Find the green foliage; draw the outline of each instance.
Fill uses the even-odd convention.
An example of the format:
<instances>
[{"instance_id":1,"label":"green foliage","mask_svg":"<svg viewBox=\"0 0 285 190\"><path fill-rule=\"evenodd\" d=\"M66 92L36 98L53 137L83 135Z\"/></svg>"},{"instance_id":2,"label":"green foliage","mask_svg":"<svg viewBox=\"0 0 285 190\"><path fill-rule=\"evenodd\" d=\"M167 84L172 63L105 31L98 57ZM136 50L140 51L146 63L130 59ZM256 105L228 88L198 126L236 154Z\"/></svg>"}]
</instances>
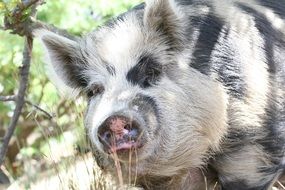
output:
<instances>
[{"instance_id":1,"label":"green foliage","mask_svg":"<svg viewBox=\"0 0 285 190\"><path fill-rule=\"evenodd\" d=\"M51 23L61 28L67 29L71 32L75 34L79 34L83 32L87 32L92 30L103 23L110 18L126 11L130 8L142 1L140 0L76 0L72 1L60 0L55 1L48 1L45 5L40 7L38 13L38 19L46 22ZM60 13L61 19L58 19L60 15L55 13Z\"/></svg>"},{"instance_id":2,"label":"green foliage","mask_svg":"<svg viewBox=\"0 0 285 190\"><path fill-rule=\"evenodd\" d=\"M0 0L0 16L2 15L6 17L6 20L10 23L14 23L18 21L19 19L22 23L23 22L30 16L32 9L30 7L21 12L23 13L22 14L20 18L15 18L13 17L13 13L16 7L23 7L22 5L22 1L18 0ZM2 17L1 24L3 24L3 19Z\"/></svg>"},{"instance_id":3,"label":"green foliage","mask_svg":"<svg viewBox=\"0 0 285 190\"><path fill-rule=\"evenodd\" d=\"M11 35L6 32L0 30L0 42L1 40L0 47L0 95L11 95L17 93L18 81L18 68L21 64L22 58L23 42L23 38L13 35ZM11 114L15 106L14 103L6 103L0 102L0 111L1 109L0 116L0 125L8 126L7 125L10 119Z\"/></svg>"},{"instance_id":4,"label":"green foliage","mask_svg":"<svg viewBox=\"0 0 285 190\"><path fill-rule=\"evenodd\" d=\"M9 14L16 6L20 4L21 1L19 0L0 0L0 13Z\"/></svg>"},{"instance_id":5,"label":"green foliage","mask_svg":"<svg viewBox=\"0 0 285 190\"><path fill-rule=\"evenodd\" d=\"M31 157L35 155L38 151L36 148L30 147L25 147L23 148L22 148L20 152L22 156L23 155L25 157Z\"/></svg>"}]
</instances>

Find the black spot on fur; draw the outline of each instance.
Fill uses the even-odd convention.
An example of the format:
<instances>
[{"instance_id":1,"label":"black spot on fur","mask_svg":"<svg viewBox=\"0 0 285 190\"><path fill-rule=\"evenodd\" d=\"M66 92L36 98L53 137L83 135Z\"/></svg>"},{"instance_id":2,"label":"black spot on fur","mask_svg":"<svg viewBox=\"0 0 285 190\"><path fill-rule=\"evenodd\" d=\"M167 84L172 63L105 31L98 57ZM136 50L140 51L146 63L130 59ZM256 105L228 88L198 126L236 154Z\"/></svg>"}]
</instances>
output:
<instances>
[{"instance_id":1,"label":"black spot on fur","mask_svg":"<svg viewBox=\"0 0 285 190\"><path fill-rule=\"evenodd\" d=\"M243 10L250 14L255 18L256 26L265 41L265 52L266 54L268 67L271 74L269 77L270 82L267 106L265 110L266 114L263 116L261 116L264 121L263 125L266 135L263 139L258 140L258 143L262 145L264 149L270 156L271 161L274 167L259 169L263 172L267 172L274 173L280 168L281 160L284 154L284 149L285 139L283 131L285 127L285 109L284 105L285 101L281 98L278 98L278 94L276 90L279 88L285 88L281 86L285 79L279 79L284 71L283 66L284 68L284 63L276 62L275 45L279 44L281 47L279 47L282 52L284 45L280 45L282 43L284 43L281 33L273 28L271 23L268 21L264 15L249 7L240 3L237 5Z\"/></svg>"},{"instance_id":2,"label":"black spot on fur","mask_svg":"<svg viewBox=\"0 0 285 190\"><path fill-rule=\"evenodd\" d=\"M224 58L229 62L224 61L225 64L218 69L219 80L226 86L229 91L229 92L233 97L241 99L245 96L246 88L246 84L242 77L240 75L241 72L237 65L233 64L231 59L227 57L228 58Z\"/></svg>"},{"instance_id":3,"label":"black spot on fur","mask_svg":"<svg viewBox=\"0 0 285 190\"><path fill-rule=\"evenodd\" d=\"M229 36L229 31L230 30L226 29L222 31L221 31L224 35L222 41L218 45L217 50L215 50L215 55L211 55L216 59L212 60L212 67L214 71L218 74L218 80L226 87L230 94L231 95L236 98L241 99L246 96L246 91L247 87L246 83L244 79L243 73L241 69L241 64L242 64L237 54L236 53L235 47L232 47L232 43L231 45L232 40Z\"/></svg>"},{"instance_id":4,"label":"black spot on fur","mask_svg":"<svg viewBox=\"0 0 285 190\"><path fill-rule=\"evenodd\" d=\"M263 6L269 9L270 10L271 10L276 14L283 19L285 19L285 1L283 0L273 0L275 1L269 0L257 0L258 3Z\"/></svg>"},{"instance_id":5,"label":"black spot on fur","mask_svg":"<svg viewBox=\"0 0 285 190\"><path fill-rule=\"evenodd\" d=\"M143 55L145 56L141 56L138 62L127 74L127 76L126 76L128 81L135 85L139 85L140 87L145 88L149 87L155 84L158 82L162 73L162 68L161 64L157 62L157 60L153 57L149 55Z\"/></svg>"},{"instance_id":6,"label":"black spot on fur","mask_svg":"<svg viewBox=\"0 0 285 190\"><path fill-rule=\"evenodd\" d=\"M190 66L196 69L202 73L204 74L208 74L210 73L211 63L210 64L211 55L213 51L219 37L224 24L222 20L216 16L212 14L208 14L210 15L205 16L205 18L197 17L192 18L192 22L194 26L200 29L199 31L200 33L197 42L196 46L194 47L195 51L193 53L193 58Z\"/></svg>"},{"instance_id":7,"label":"black spot on fur","mask_svg":"<svg viewBox=\"0 0 285 190\"><path fill-rule=\"evenodd\" d=\"M252 138L256 135L249 132L233 128L229 128L228 134L226 135L222 145L223 149L223 153L220 155L218 154L216 155L217 157L222 156L223 158L224 154L229 154L235 152L241 151L244 146L252 143ZM234 125L230 122L229 120L229 125Z\"/></svg>"},{"instance_id":8,"label":"black spot on fur","mask_svg":"<svg viewBox=\"0 0 285 190\"><path fill-rule=\"evenodd\" d=\"M265 47L264 47L266 55L268 67L268 71L271 73L275 73L276 71L276 67L274 59L274 45L277 43L282 43L284 44L285 42L283 38L284 36L281 32L274 29L271 22L269 22L265 15L262 13L257 12L256 10L241 3L237 3L237 6L247 13L253 16L256 26L264 40L265 40Z\"/></svg>"}]
</instances>

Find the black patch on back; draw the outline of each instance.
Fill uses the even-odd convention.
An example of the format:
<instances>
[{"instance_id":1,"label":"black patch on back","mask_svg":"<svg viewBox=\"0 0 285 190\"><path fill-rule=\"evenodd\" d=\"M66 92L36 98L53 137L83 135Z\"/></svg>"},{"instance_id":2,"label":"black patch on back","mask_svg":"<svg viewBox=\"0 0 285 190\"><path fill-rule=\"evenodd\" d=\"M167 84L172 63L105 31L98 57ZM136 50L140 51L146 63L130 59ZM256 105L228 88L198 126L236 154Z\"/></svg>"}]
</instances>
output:
<instances>
[{"instance_id":1,"label":"black patch on back","mask_svg":"<svg viewBox=\"0 0 285 190\"><path fill-rule=\"evenodd\" d=\"M285 139L284 135L285 123L285 109L284 105L285 101L283 100L278 100L276 93L276 88L273 83L270 89L270 93L268 102L265 110L266 112L265 116L262 116L264 123L263 121L264 130L266 134L264 138L257 140L257 144L258 143L263 146L264 151L270 155L270 160L272 164L271 167L259 167L260 172L275 174L281 169L283 169L282 161L285 149ZM283 108L279 108L278 104L283 104Z\"/></svg>"},{"instance_id":2,"label":"black patch on back","mask_svg":"<svg viewBox=\"0 0 285 190\"><path fill-rule=\"evenodd\" d=\"M229 29L226 29L222 31L224 35L222 42L218 44L218 48L215 52L215 54L211 56L216 58L212 61L212 67L218 75L218 79L227 89L232 96L236 98L241 99L246 95L246 91L247 87L246 83L244 80L243 72L241 70L241 64L242 64L236 52L236 47L232 47L231 41L233 40L229 37Z\"/></svg>"},{"instance_id":3,"label":"black patch on back","mask_svg":"<svg viewBox=\"0 0 285 190\"><path fill-rule=\"evenodd\" d=\"M284 36L281 32L276 30L272 27L272 23L268 21L264 14L258 12L254 9L244 4L240 3L236 3L239 8L240 8L244 11L254 17L256 27L259 31L261 36L262 36L265 41L265 47L264 47L266 55L267 60L268 70L271 74L276 72L276 67L274 59L274 45L277 44L284 44L285 42L283 38L284 38Z\"/></svg>"},{"instance_id":4,"label":"black patch on back","mask_svg":"<svg viewBox=\"0 0 285 190\"><path fill-rule=\"evenodd\" d=\"M285 19L285 1L283 0L257 0L258 3L263 6L271 10L276 14L283 19Z\"/></svg>"},{"instance_id":5,"label":"black patch on back","mask_svg":"<svg viewBox=\"0 0 285 190\"><path fill-rule=\"evenodd\" d=\"M275 55L275 45L278 45L281 51L284 51L284 43L283 34L273 28L271 23L268 21L264 15L249 7L238 2L238 6L243 10L254 17L257 28L265 41L265 51L270 75L269 82L270 80L268 99L265 115L259 116L264 120L263 124L266 135L263 139L259 139L257 143L261 144L266 152L271 156L270 158L273 166L269 168L263 167L259 168L261 172L271 173L275 173L281 167L281 162L285 149L284 151L285 140L284 133L280 132L285 129L285 109L284 105L285 101L281 98L278 99L278 93L276 89L283 88L284 79L280 78L284 70L284 63L279 63L275 58L279 59ZM276 3L277 1L272 2L272 4Z\"/></svg>"},{"instance_id":6,"label":"black patch on back","mask_svg":"<svg viewBox=\"0 0 285 190\"><path fill-rule=\"evenodd\" d=\"M195 18L191 21L200 29L200 33L197 42L197 44L194 49L193 58L190 66L198 70L202 73L208 75L211 71L215 70L219 77L218 80L226 86L230 93L233 97L241 99L245 96L246 88L246 82L243 80L244 78L240 69L241 63L236 57L235 53L236 54L228 43L227 38L228 38L229 30L227 29L223 30L223 21L219 18L213 15L209 15L204 18ZM219 54L215 54L215 60L210 59L214 57L213 52L216 45L219 45L224 50L214 50ZM224 44L217 44L217 42L221 36L222 32L224 35Z\"/></svg>"},{"instance_id":7,"label":"black patch on back","mask_svg":"<svg viewBox=\"0 0 285 190\"><path fill-rule=\"evenodd\" d=\"M220 178L221 184L222 182L222 188L220 189L225 190L267 190L269 185L268 184L263 186L259 186L251 187L246 184L245 181L241 180L237 180L232 182L229 182L225 181L224 183L223 179Z\"/></svg>"},{"instance_id":8,"label":"black patch on back","mask_svg":"<svg viewBox=\"0 0 285 190\"><path fill-rule=\"evenodd\" d=\"M217 80L221 81L224 86L226 86L232 96L236 98L241 99L246 96L246 84L240 74L241 74L240 68L233 61L230 57L225 57L220 59L221 63L225 63L219 67L217 72L219 76L219 79Z\"/></svg>"},{"instance_id":9,"label":"black patch on back","mask_svg":"<svg viewBox=\"0 0 285 190\"><path fill-rule=\"evenodd\" d=\"M204 74L208 75L210 73L211 65L210 61L212 52L217 42L224 24L222 20L216 16L212 14L208 14L210 15L205 16L205 18L197 16L197 17L192 18L193 27L196 27L200 29L199 31L200 33L197 42L196 46L194 47L195 51L193 53L193 58L190 66Z\"/></svg>"},{"instance_id":10,"label":"black patch on back","mask_svg":"<svg viewBox=\"0 0 285 190\"><path fill-rule=\"evenodd\" d=\"M238 6L243 10L254 17L257 28L265 41L265 50L270 76L270 88L268 96L268 100L266 110L266 115L262 117L264 121L263 125L267 134L265 138L258 141L264 148L264 150L272 156L271 160L277 167L280 163L281 157L283 156L285 139L280 131L283 126L284 129L285 121L285 108L280 109L280 105L279 107L278 104L283 103L284 105L284 100L278 100L276 90L279 88L284 88L278 82L278 75L282 72L279 65L275 62L274 57L275 59L274 47L277 43L280 46L284 47L284 42L283 38L283 34L273 28L271 23L267 19L264 15L249 7L238 2Z\"/></svg>"},{"instance_id":11,"label":"black patch on back","mask_svg":"<svg viewBox=\"0 0 285 190\"><path fill-rule=\"evenodd\" d=\"M252 143L252 139L256 135L251 132L246 131L239 129L233 128L235 127L230 127L228 133L225 137L221 147L223 152L220 154L216 154L216 156L217 158L222 157L224 157L225 154L230 154L234 152L238 152L242 150L245 146L250 144ZM229 121L229 126L233 126L235 125L230 122L232 121Z\"/></svg>"},{"instance_id":12,"label":"black patch on back","mask_svg":"<svg viewBox=\"0 0 285 190\"><path fill-rule=\"evenodd\" d=\"M153 57L149 55L144 55L140 57L138 63L133 68L129 70L126 77L128 81L132 83L134 85L138 85L143 88L146 88L151 86L155 84L158 82L162 73L162 67L160 63Z\"/></svg>"}]
</instances>

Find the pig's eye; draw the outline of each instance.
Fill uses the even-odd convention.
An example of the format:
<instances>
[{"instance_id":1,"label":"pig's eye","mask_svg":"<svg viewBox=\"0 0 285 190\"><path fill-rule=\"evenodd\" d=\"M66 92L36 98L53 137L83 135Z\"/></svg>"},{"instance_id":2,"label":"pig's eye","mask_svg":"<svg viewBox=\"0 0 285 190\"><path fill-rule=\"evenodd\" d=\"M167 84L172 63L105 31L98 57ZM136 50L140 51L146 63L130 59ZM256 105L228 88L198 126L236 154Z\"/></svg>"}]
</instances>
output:
<instances>
[{"instance_id":1,"label":"pig's eye","mask_svg":"<svg viewBox=\"0 0 285 190\"><path fill-rule=\"evenodd\" d=\"M103 85L99 84L93 84L87 91L87 97L90 98L98 95L103 93L104 92L104 88Z\"/></svg>"}]
</instances>

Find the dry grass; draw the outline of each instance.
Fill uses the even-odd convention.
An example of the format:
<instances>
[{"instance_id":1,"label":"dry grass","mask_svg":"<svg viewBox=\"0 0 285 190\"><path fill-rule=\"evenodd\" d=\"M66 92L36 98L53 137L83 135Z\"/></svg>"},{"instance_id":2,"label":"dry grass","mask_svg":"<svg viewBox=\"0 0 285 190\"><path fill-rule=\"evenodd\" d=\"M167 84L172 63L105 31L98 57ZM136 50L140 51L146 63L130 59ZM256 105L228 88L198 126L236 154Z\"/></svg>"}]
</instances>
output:
<instances>
[{"instance_id":1,"label":"dry grass","mask_svg":"<svg viewBox=\"0 0 285 190\"><path fill-rule=\"evenodd\" d=\"M62 163L54 166L46 171L38 174L36 181L29 184L29 179L25 176L18 180L7 189L9 190L31 189L36 190L51 190L49 189L58 190L65 190L69 189L74 190L96 190L100 189L105 190L114 189L115 187L113 181L109 176L103 175L98 166L94 163L94 159L92 157L90 153L84 156L80 156L76 159L70 160L66 163Z\"/></svg>"},{"instance_id":2,"label":"dry grass","mask_svg":"<svg viewBox=\"0 0 285 190\"><path fill-rule=\"evenodd\" d=\"M77 156L73 159L63 163L52 166L49 170L39 173L36 180L32 183L27 176L25 176L13 183L9 188L5 187L8 190L21 190L25 189L40 190L98 190L107 190L124 189L133 190L139 188L130 187L126 187L124 181L122 181L116 186L113 178L112 177L102 173L98 166L96 164L91 154L90 153L83 156ZM284 186L279 180L271 190L285 190ZM118 175L121 175L120 166L115 166L118 171ZM213 190L218 190L218 185L213 188ZM136 176L129 174L130 178ZM117 165L120 165L119 161L118 161ZM115 160L118 160L116 157Z\"/></svg>"}]
</instances>

